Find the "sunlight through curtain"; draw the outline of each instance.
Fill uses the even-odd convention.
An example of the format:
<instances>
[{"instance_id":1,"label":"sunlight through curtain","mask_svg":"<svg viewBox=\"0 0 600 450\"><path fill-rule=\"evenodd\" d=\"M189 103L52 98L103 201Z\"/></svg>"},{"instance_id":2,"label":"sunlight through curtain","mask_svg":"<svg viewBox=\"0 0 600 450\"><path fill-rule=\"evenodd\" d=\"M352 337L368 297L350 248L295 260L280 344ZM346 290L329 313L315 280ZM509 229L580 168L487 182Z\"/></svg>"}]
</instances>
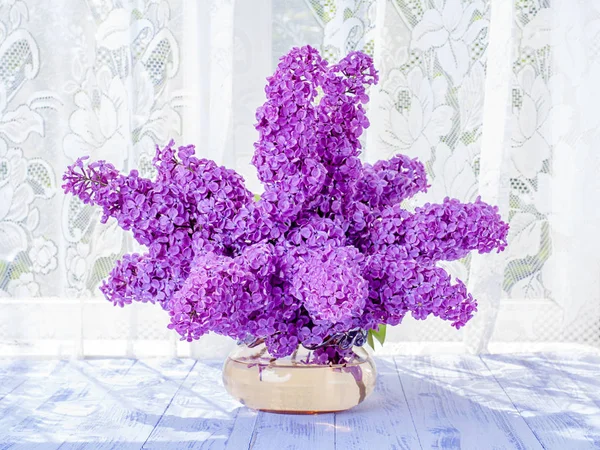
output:
<instances>
[{"instance_id":1,"label":"sunlight through curtain","mask_svg":"<svg viewBox=\"0 0 600 450\"><path fill-rule=\"evenodd\" d=\"M434 317L422 322L410 318L390 332L386 352L466 351L471 352L530 350L560 342L600 346L600 209L600 154L596 149L600 131L600 3L581 0L242 0L90 0L86 2L13 0L0 3L0 355L84 356L89 355L172 355L204 357L222 357L235 343L212 335L195 344L179 343L177 334L166 329L168 315L157 306L140 304L117 309L103 299L97 288L121 254L135 250L136 243L112 221L101 225L99 211L60 191L63 168L80 156L109 160L122 170L138 169L142 176L151 176L154 148L171 140L197 144L197 153L239 171L256 194L262 191L250 161L256 136L253 111L264 101L264 80L273 70L279 57L294 46L312 44L331 62L356 49L372 54L382 79L372 91L368 110L371 126L363 139L365 160L373 162L402 152L425 162L431 186L429 192L411 199L406 208L448 196L471 202L481 195L484 201L500 205L502 216L510 222L509 248L501 255L475 255L443 265L452 275L466 282L481 306L475 319L460 332Z\"/></svg>"}]
</instances>

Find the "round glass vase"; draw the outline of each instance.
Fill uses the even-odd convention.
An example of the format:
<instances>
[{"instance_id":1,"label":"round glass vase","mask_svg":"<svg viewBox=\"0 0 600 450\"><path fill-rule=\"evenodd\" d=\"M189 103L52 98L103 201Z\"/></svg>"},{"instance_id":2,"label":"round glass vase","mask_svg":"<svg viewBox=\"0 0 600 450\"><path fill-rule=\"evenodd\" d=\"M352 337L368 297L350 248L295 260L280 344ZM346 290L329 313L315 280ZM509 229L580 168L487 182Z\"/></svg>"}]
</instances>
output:
<instances>
[{"instance_id":1,"label":"round glass vase","mask_svg":"<svg viewBox=\"0 0 600 450\"><path fill-rule=\"evenodd\" d=\"M283 358L274 358L268 352L264 343L251 348L246 345L240 345L228 356L223 369L223 379L226 390L233 397L249 408L268 412L298 414L315 414L347 410L359 404L373 392L376 380L376 367L370 354L363 347L354 347L344 363L336 364L317 364L312 357L313 352L300 346L293 355Z\"/></svg>"}]
</instances>

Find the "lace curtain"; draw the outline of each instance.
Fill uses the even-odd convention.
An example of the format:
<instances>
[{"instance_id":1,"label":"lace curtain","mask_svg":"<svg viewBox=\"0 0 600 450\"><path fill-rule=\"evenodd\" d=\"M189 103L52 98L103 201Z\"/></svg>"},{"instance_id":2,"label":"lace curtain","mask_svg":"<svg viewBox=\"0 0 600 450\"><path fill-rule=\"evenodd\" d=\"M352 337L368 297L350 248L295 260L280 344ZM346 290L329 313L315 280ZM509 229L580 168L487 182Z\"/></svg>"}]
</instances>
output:
<instances>
[{"instance_id":1,"label":"lace curtain","mask_svg":"<svg viewBox=\"0 0 600 450\"><path fill-rule=\"evenodd\" d=\"M97 287L123 253L133 251L135 243L113 223L99 224L99 211L61 193L62 170L78 156L109 160L122 170L138 169L143 176L152 176L151 158L156 144L163 145L170 139L197 145L197 153L241 172L253 192L261 191L250 160L256 135L253 126L255 108L262 103L265 79L288 48L311 43L333 62L354 49L372 54L381 76L380 84L372 89L368 112L372 125L364 137L365 159L371 162L402 152L425 161L431 185L429 192L411 200L407 207L449 196L470 202L478 196L498 205L511 226L508 250L501 255L475 255L444 265L452 274L464 280L480 303L478 316L460 332L433 317L423 322L409 318L390 332L384 351L508 351L565 342L600 345L599 169L600 93L600 3L582 0L198 0L90 0L83 2L28 0L0 1L0 355L118 355L223 356L234 342L212 335L195 344L182 343L166 327L168 315L157 306L140 304L117 309L100 297Z\"/></svg>"}]
</instances>

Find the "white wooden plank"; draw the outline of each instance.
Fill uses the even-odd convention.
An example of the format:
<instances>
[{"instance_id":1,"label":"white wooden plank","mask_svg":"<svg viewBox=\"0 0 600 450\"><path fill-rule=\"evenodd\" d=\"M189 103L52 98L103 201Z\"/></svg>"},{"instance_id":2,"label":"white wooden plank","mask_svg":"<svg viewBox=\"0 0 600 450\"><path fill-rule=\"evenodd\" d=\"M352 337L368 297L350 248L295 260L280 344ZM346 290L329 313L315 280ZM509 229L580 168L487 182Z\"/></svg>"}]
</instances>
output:
<instances>
[{"instance_id":1,"label":"white wooden plank","mask_svg":"<svg viewBox=\"0 0 600 450\"><path fill-rule=\"evenodd\" d=\"M198 362L172 400L169 406L144 445L143 449L223 449L227 448L246 449L250 441L251 431L256 415L243 411L244 407L228 395L223 386L222 381L221 362L213 364ZM231 435L236 447L228 447L228 441Z\"/></svg>"},{"instance_id":2,"label":"white wooden plank","mask_svg":"<svg viewBox=\"0 0 600 450\"><path fill-rule=\"evenodd\" d=\"M68 385L74 399L80 401L100 401L106 398L111 392L114 386L121 382L126 382L126 378L129 372L138 362L132 359L87 359L83 360L76 360L70 361L66 372L60 376Z\"/></svg>"},{"instance_id":3,"label":"white wooden plank","mask_svg":"<svg viewBox=\"0 0 600 450\"><path fill-rule=\"evenodd\" d=\"M541 355L487 355L482 358L542 444L547 449L591 449L600 447L600 410L581 390L576 383Z\"/></svg>"},{"instance_id":4,"label":"white wooden plank","mask_svg":"<svg viewBox=\"0 0 600 450\"><path fill-rule=\"evenodd\" d=\"M48 437L45 417L36 415L36 410L48 400L60 393L65 384L65 374L68 370L68 362L54 360L31 365L26 364L17 370L20 377L25 375L26 381L7 392L0 402L0 448L9 447L13 448L17 445L34 448L43 444L48 449L57 448L60 443ZM29 432L25 439L20 435L23 428L28 428Z\"/></svg>"},{"instance_id":5,"label":"white wooden plank","mask_svg":"<svg viewBox=\"0 0 600 450\"><path fill-rule=\"evenodd\" d=\"M243 449L248 449L250 445L251 440L256 423L258 412L254 410L251 410L245 407L240 407L237 411L237 415L232 429L226 444L226 449L230 450Z\"/></svg>"},{"instance_id":6,"label":"white wooden plank","mask_svg":"<svg viewBox=\"0 0 600 450\"><path fill-rule=\"evenodd\" d=\"M29 375L38 371L43 367L47 367L56 363L49 361L15 360L0 360L0 401L9 393L16 389L28 379Z\"/></svg>"},{"instance_id":7,"label":"white wooden plank","mask_svg":"<svg viewBox=\"0 0 600 450\"><path fill-rule=\"evenodd\" d=\"M83 448L104 449L118 448L123 449L140 449L160 419L166 408L194 364L193 360L167 360L156 359L136 362L125 375L97 383L95 379L92 387L76 401L67 406L67 410L76 409L79 413L68 420L69 435L63 437L65 442L59 449ZM93 379L93 369L85 367L85 374Z\"/></svg>"},{"instance_id":8,"label":"white wooden plank","mask_svg":"<svg viewBox=\"0 0 600 450\"><path fill-rule=\"evenodd\" d=\"M581 391L595 403L598 408L600 408L600 352L580 351L566 353L548 353L542 354L548 361L564 373L577 384Z\"/></svg>"},{"instance_id":9,"label":"white wooden plank","mask_svg":"<svg viewBox=\"0 0 600 450\"><path fill-rule=\"evenodd\" d=\"M6 433L0 433L0 446L18 443L28 448L40 447L48 450L58 448L77 425L77 419L90 411L93 406L81 401L90 390L91 382L76 367L76 362L53 361L60 366L49 372L28 372L31 378L5 397L6 405L3 409L4 402L0 403L0 409L3 413L0 423L0 430L4 429ZM95 362L96 366L104 366L105 371L113 373L113 377L122 377L133 363L130 359L104 362Z\"/></svg>"},{"instance_id":10,"label":"white wooden plank","mask_svg":"<svg viewBox=\"0 0 600 450\"><path fill-rule=\"evenodd\" d=\"M0 400L17 389L29 380L34 378L36 385L55 370L57 365L57 361L42 361L5 359L0 362ZM21 439L15 438L13 443L8 440L9 444L0 444L4 449L4 445L8 445L11 450L26 450L49 449L48 442L40 443L29 442L25 444L16 444ZM0 435L6 441L10 424L5 423L5 425L0 427ZM12 407L10 404L4 406L4 410L0 408L0 417L10 413ZM56 447L59 443L50 443L50 448Z\"/></svg>"},{"instance_id":11,"label":"white wooden plank","mask_svg":"<svg viewBox=\"0 0 600 450\"><path fill-rule=\"evenodd\" d=\"M408 406L402 388L396 367L393 358L376 360L378 376L376 389L363 403L352 409L335 415L335 445L337 450L356 449L402 449L413 450L421 448Z\"/></svg>"},{"instance_id":12,"label":"white wooden plank","mask_svg":"<svg viewBox=\"0 0 600 450\"><path fill-rule=\"evenodd\" d=\"M396 364L414 423L423 449L444 448L479 449L485 448L512 449L538 449L542 448L538 441L486 367L478 357L469 355L448 355L450 356L395 357Z\"/></svg>"},{"instance_id":13,"label":"white wooden plank","mask_svg":"<svg viewBox=\"0 0 600 450\"><path fill-rule=\"evenodd\" d=\"M248 450L276 449L281 450L335 450L335 421L334 414L302 415L294 415L259 412L255 428Z\"/></svg>"}]
</instances>

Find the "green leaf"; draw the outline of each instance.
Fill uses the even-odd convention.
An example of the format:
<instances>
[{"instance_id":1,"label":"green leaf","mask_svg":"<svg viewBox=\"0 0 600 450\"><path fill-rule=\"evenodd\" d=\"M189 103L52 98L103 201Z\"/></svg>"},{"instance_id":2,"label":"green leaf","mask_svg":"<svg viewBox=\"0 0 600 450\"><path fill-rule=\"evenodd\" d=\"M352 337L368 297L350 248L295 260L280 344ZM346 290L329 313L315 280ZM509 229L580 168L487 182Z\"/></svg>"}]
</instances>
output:
<instances>
[{"instance_id":1,"label":"green leaf","mask_svg":"<svg viewBox=\"0 0 600 450\"><path fill-rule=\"evenodd\" d=\"M261 197L259 194L254 194L254 199L255 201L259 201Z\"/></svg>"},{"instance_id":2,"label":"green leaf","mask_svg":"<svg viewBox=\"0 0 600 450\"><path fill-rule=\"evenodd\" d=\"M371 330L374 338L378 340L381 345L383 345L385 341L386 335L387 326L383 324L380 324L377 331L373 330Z\"/></svg>"},{"instance_id":3,"label":"green leaf","mask_svg":"<svg viewBox=\"0 0 600 450\"><path fill-rule=\"evenodd\" d=\"M371 329L368 331L367 338L367 342L375 351L375 345L374 343L375 339L382 345L384 344L386 336L386 325L380 323L377 330Z\"/></svg>"},{"instance_id":4,"label":"green leaf","mask_svg":"<svg viewBox=\"0 0 600 450\"><path fill-rule=\"evenodd\" d=\"M369 346L371 346L372 349L375 350L374 341L372 333L373 330L369 330L368 333L367 338L367 342Z\"/></svg>"}]
</instances>

